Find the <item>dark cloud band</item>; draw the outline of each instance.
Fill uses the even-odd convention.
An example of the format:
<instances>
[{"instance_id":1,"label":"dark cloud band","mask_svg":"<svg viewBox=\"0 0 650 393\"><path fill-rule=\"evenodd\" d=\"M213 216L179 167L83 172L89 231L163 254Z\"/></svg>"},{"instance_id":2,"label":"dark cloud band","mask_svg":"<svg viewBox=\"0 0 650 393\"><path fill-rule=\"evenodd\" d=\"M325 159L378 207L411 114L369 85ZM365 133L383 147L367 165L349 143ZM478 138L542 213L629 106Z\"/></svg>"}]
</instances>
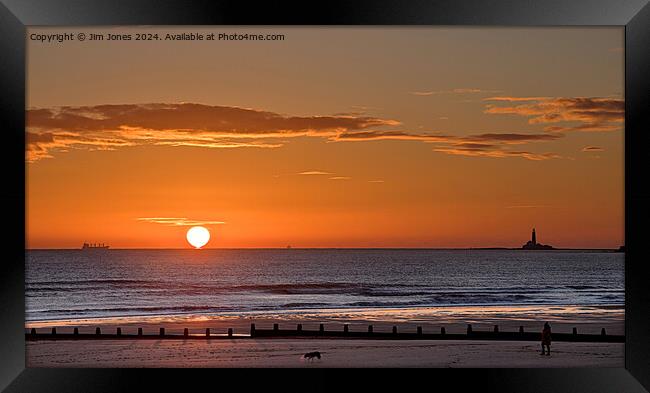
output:
<instances>
[{"instance_id":1,"label":"dark cloud band","mask_svg":"<svg viewBox=\"0 0 650 393\"><path fill-rule=\"evenodd\" d=\"M528 159L547 159L557 157L551 153L538 154L527 151L512 151L507 146L557 140L563 136L559 132L549 132L540 134L518 133L480 133L463 136L447 135L441 132L417 133L404 130L386 130L381 128L400 125L400 121L359 115L305 116L292 116L254 109L189 103L151 103L48 108L36 108L27 110L27 160L32 162L53 156L54 152L75 149L98 150L111 150L123 147L144 145L187 146L210 148L278 148L287 142L282 139L303 136L320 137L332 142L353 142L391 140L418 141L436 145L434 151L467 156L508 157L520 157ZM617 104L600 100L554 99L554 105L572 105L575 109L573 115L581 118L605 107L608 113L617 111ZM491 113L534 113L539 118L554 115L535 108L537 98L526 99L523 108L516 106L493 108ZM497 101L507 101L506 97L492 98Z\"/></svg>"}]
</instances>

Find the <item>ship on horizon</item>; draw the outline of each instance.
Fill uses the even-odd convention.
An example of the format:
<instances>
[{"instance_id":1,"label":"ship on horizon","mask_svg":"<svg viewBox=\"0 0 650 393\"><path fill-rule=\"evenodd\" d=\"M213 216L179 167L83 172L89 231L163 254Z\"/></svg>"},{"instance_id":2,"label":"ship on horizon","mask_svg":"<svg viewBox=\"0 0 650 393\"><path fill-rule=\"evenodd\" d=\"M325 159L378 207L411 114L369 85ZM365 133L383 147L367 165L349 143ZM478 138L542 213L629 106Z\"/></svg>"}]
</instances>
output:
<instances>
[{"instance_id":1,"label":"ship on horizon","mask_svg":"<svg viewBox=\"0 0 650 393\"><path fill-rule=\"evenodd\" d=\"M84 242L82 248L80 249L85 250L105 250L109 248L109 246L104 244L105 243L90 243Z\"/></svg>"}]
</instances>

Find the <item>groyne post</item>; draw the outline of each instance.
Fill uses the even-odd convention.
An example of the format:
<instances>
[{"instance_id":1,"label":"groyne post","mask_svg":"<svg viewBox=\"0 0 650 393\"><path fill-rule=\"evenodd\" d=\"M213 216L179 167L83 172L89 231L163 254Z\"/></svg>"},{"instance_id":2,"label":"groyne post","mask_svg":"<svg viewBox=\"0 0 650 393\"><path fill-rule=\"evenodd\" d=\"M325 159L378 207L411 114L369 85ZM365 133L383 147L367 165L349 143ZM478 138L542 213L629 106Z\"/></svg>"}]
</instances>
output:
<instances>
[{"instance_id":1,"label":"groyne post","mask_svg":"<svg viewBox=\"0 0 650 393\"><path fill-rule=\"evenodd\" d=\"M104 337L101 331L101 327L97 326L94 334L79 334L79 327L74 327L71 334L64 329L64 333L57 332L58 327L51 327L51 336L47 338L47 333L37 332L37 328L30 328L29 333L26 333L26 338L32 341L41 337L55 340L65 338L73 340L88 339L104 339L113 337L122 338L134 337L129 334L123 335L121 327L116 327L116 334L107 333ZM608 335L605 327L601 328L600 335L594 334L579 334L577 327L572 327L572 334L558 334L558 340L574 342L624 342L625 336L621 335ZM479 330L474 336L472 324L467 324L467 335L465 339L491 340L502 336L499 329L499 325L493 325L494 336L488 331ZM392 325L391 330L393 339L404 338L408 339L423 339L423 326L416 326L417 332L415 336L411 333L399 332L398 325ZM534 334L524 334L524 326L519 326L519 335L509 331L504 332L505 338L520 341L534 341ZM382 338L390 338L391 334L382 331L381 325L378 335L374 335L374 325L369 324L365 335L361 332L351 335L355 337ZM297 324L296 332L285 330L288 335L309 336L319 336L315 331L304 332L302 324ZM272 337L279 334L279 324L274 324L274 330L262 330L261 337ZM169 335L165 335L165 328L161 327L159 333L159 339L172 339L181 338L180 334L173 333ZM446 339L446 326L440 326L440 336L433 334L426 335L433 339ZM343 337L350 337L349 324L343 323ZM320 323L319 332L322 337L326 333L324 323ZM251 323L251 337L257 337L255 324ZM234 338L234 328L227 328L227 334L229 338ZM138 338L143 338L143 328L139 326L137 333ZM184 338L189 338L189 328L183 328L183 334ZM210 328L205 328L205 337L210 339ZM334 329L332 335L339 336ZM157 337L150 333L149 338Z\"/></svg>"},{"instance_id":2,"label":"groyne post","mask_svg":"<svg viewBox=\"0 0 650 393\"><path fill-rule=\"evenodd\" d=\"M274 332L278 332L279 328L279 324L278 323L274 323L273 326L273 328Z\"/></svg>"}]
</instances>

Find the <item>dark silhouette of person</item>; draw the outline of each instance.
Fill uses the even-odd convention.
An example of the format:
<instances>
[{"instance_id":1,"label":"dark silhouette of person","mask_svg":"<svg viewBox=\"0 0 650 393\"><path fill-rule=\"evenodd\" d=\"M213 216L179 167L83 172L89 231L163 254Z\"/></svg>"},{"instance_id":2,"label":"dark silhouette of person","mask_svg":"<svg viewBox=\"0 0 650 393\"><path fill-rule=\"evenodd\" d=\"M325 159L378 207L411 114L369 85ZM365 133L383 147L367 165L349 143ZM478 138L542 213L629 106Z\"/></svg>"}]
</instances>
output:
<instances>
[{"instance_id":1,"label":"dark silhouette of person","mask_svg":"<svg viewBox=\"0 0 650 393\"><path fill-rule=\"evenodd\" d=\"M542 350L541 355L545 355L550 356L551 334L551 328L548 322L545 322L542 332L541 337L541 342ZM545 351L545 346L546 348L546 354Z\"/></svg>"}]
</instances>

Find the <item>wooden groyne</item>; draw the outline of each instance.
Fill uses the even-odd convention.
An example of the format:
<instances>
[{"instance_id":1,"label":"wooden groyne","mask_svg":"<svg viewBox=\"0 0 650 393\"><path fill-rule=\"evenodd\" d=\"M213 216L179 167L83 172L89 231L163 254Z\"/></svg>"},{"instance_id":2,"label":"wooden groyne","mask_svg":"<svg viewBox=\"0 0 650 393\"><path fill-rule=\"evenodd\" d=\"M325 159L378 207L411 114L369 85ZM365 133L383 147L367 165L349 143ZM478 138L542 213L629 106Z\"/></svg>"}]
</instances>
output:
<instances>
[{"instance_id":1,"label":"wooden groyne","mask_svg":"<svg viewBox=\"0 0 650 393\"><path fill-rule=\"evenodd\" d=\"M519 327L518 331L502 331L496 324L492 330L474 330L471 324L467 326L466 333L447 333L444 326L436 331L424 331L421 326L417 326L415 331L400 331L396 325L389 331L375 331L374 326L369 324L366 331L351 331L347 323L337 329L325 329L325 324L320 324L318 330L305 330L300 323L293 329L281 329L277 323L270 329L259 329L252 323L248 334L234 334L233 328L229 328L221 333L206 327L205 333L191 335L186 327L181 334L170 334L166 332L164 327L159 328L158 334L143 334L143 328L137 328L137 333L126 333L120 326L112 332L103 331L98 326L93 333L79 333L79 328L74 328L73 333L63 333L53 328L48 332L43 329L39 331L33 328L25 335L26 341L49 340L164 340L170 339L183 340L230 339L270 339L293 338L366 339L401 340L481 340L504 341L540 341L540 332L525 332L523 326ZM600 334L579 334L577 328L573 328L572 333L552 333L552 340L558 342L594 342L625 343L625 335L609 335L603 327Z\"/></svg>"}]
</instances>

